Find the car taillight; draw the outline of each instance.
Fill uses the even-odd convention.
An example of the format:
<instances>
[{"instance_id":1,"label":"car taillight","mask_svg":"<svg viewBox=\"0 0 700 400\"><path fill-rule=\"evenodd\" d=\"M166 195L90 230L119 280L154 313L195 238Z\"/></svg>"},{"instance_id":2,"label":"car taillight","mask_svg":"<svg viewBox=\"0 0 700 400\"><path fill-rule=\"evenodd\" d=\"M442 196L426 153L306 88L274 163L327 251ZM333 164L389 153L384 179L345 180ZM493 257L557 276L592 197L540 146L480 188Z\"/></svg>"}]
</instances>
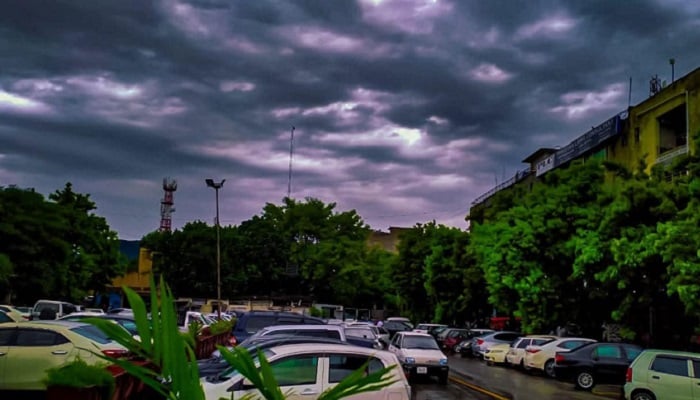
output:
<instances>
[{"instance_id":1,"label":"car taillight","mask_svg":"<svg viewBox=\"0 0 700 400\"><path fill-rule=\"evenodd\" d=\"M626 374L626 382L632 382L633 375L633 371L632 368L628 368Z\"/></svg>"},{"instance_id":2,"label":"car taillight","mask_svg":"<svg viewBox=\"0 0 700 400\"><path fill-rule=\"evenodd\" d=\"M477 342L476 340L477 345L481 345L485 342L484 341L483 339L477 339Z\"/></svg>"},{"instance_id":3,"label":"car taillight","mask_svg":"<svg viewBox=\"0 0 700 400\"><path fill-rule=\"evenodd\" d=\"M532 354L538 353L541 350L539 349L526 349L526 352Z\"/></svg>"},{"instance_id":4,"label":"car taillight","mask_svg":"<svg viewBox=\"0 0 700 400\"><path fill-rule=\"evenodd\" d=\"M555 356L555 363L559 364L564 362L565 361L565 357L563 355L557 354Z\"/></svg>"},{"instance_id":5,"label":"car taillight","mask_svg":"<svg viewBox=\"0 0 700 400\"><path fill-rule=\"evenodd\" d=\"M102 351L102 353L106 356L114 358L118 358L125 357L129 354L129 351L124 349L107 349Z\"/></svg>"}]
</instances>

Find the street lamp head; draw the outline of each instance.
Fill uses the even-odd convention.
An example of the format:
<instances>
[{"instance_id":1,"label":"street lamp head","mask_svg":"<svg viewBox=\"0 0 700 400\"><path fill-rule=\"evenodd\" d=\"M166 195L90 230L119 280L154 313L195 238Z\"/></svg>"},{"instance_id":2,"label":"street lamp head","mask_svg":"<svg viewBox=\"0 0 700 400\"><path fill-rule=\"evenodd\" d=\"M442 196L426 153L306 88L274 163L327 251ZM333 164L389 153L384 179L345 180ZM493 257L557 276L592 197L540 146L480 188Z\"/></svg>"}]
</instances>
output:
<instances>
[{"instance_id":1,"label":"street lamp head","mask_svg":"<svg viewBox=\"0 0 700 400\"><path fill-rule=\"evenodd\" d=\"M210 179L205 179L205 181L208 187L211 187L215 189L218 189L222 187L225 181L225 179L223 179L220 183L214 182L214 180L209 178Z\"/></svg>"}]
</instances>

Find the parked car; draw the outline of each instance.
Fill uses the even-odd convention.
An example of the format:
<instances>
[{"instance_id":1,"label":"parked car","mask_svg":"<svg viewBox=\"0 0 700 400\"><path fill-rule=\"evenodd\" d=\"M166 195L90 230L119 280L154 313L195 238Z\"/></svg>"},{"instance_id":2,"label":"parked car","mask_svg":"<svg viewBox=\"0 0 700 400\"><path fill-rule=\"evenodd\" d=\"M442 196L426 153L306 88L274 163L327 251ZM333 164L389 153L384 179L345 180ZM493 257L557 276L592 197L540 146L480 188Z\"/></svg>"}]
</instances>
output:
<instances>
[{"instance_id":1,"label":"parked car","mask_svg":"<svg viewBox=\"0 0 700 400\"><path fill-rule=\"evenodd\" d=\"M378 330L376 326L370 325L365 326L359 325L354 325L350 326L345 326L345 334L349 341L353 341L357 338L366 340L374 343L373 347L380 349L384 349L388 346L388 342L385 342L380 335Z\"/></svg>"},{"instance_id":2,"label":"parked car","mask_svg":"<svg viewBox=\"0 0 700 400\"><path fill-rule=\"evenodd\" d=\"M134 338L139 339L137 328L133 315L115 314L100 314L88 312L82 313L74 313L58 319L61 320L77 322L82 322L89 318L97 318L110 320L117 323L129 332Z\"/></svg>"},{"instance_id":3,"label":"parked car","mask_svg":"<svg viewBox=\"0 0 700 400\"><path fill-rule=\"evenodd\" d=\"M382 327L388 331L391 339L393 339L394 335L398 332L412 331L412 326L402 321L392 321L386 320L382 326Z\"/></svg>"},{"instance_id":4,"label":"parked car","mask_svg":"<svg viewBox=\"0 0 700 400\"><path fill-rule=\"evenodd\" d=\"M489 349L492 345L499 344L510 344L519 337L523 335L519 332L505 331L497 331L479 336L473 338L471 347L472 353L475 357L483 358L485 351Z\"/></svg>"},{"instance_id":5,"label":"parked car","mask_svg":"<svg viewBox=\"0 0 700 400\"><path fill-rule=\"evenodd\" d=\"M77 311L77 307L71 303L59 301L47 300L38 300L35 304L32 310L31 317L32 320L54 320Z\"/></svg>"},{"instance_id":6,"label":"parked car","mask_svg":"<svg viewBox=\"0 0 700 400\"><path fill-rule=\"evenodd\" d=\"M0 323L22 322L23 322L24 319L19 315L15 313L7 312L0 310Z\"/></svg>"},{"instance_id":7,"label":"parked car","mask_svg":"<svg viewBox=\"0 0 700 400\"><path fill-rule=\"evenodd\" d=\"M449 369L447 357L441 351L433 337L428 334L409 331L399 332L393 337L389 347L389 351L397 355L406 375L410 378L421 376L434 376L438 377L439 383L443 385L447 384Z\"/></svg>"},{"instance_id":8,"label":"parked car","mask_svg":"<svg viewBox=\"0 0 700 400\"><path fill-rule=\"evenodd\" d=\"M347 336L345 327L341 325L323 324L304 324L300 325L274 325L263 328L241 343L241 345L245 345L253 343L261 337L275 335L297 335L321 337L326 337L343 341L362 347L382 349L383 345L376 339L353 336Z\"/></svg>"},{"instance_id":9,"label":"parked car","mask_svg":"<svg viewBox=\"0 0 700 400\"><path fill-rule=\"evenodd\" d=\"M511 345L506 358L507 363L512 366L517 366L524 369L524 360L527 346L540 346L552 340L558 339L558 336L548 335L529 335L516 339Z\"/></svg>"},{"instance_id":10,"label":"parked car","mask_svg":"<svg viewBox=\"0 0 700 400\"><path fill-rule=\"evenodd\" d=\"M243 341L264 327L276 325L318 324L326 324L323 320L319 318L303 315L298 313L278 311L250 311L244 313L238 317L232 333L235 341L239 343Z\"/></svg>"},{"instance_id":11,"label":"parked car","mask_svg":"<svg viewBox=\"0 0 700 400\"><path fill-rule=\"evenodd\" d=\"M313 400L318 398L320 394L336 385L344 378L367 363L366 373L372 373L393 365L397 365L399 361L395 355L387 351L332 344L307 343L303 344L283 345L266 349L264 353L270 364L272 373L283 392L293 391L305 399ZM259 396L259 392L236 371L232 370L229 374L216 381L203 379L202 384L207 400L218 400L222 398L240 398L244 396ZM382 400L386 399L411 400L411 388L402 371L394 367L389 374L390 385L379 390L363 393L361 397L368 400Z\"/></svg>"},{"instance_id":12,"label":"parked car","mask_svg":"<svg viewBox=\"0 0 700 400\"><path fill-rule=\"evenodd\" d=\"M121 357L127 355L128 351L123 347L110 339L96 327L88 324L65 321L46 320L42 321L0 324L0 347L2 354L0 365L4 364L4 368L0 368L0 390L45 390L44 380L48 369L63 365L74 360L78 357L89 364L96 364L105 361L86 349L90 349L112 357Z\"/></svg>"},{"instance_id":13,"label":"parked car","mask_svg":"<svg viewBox=\"0 0 700 400\"><path fill-rule=\"evenodd\" d=\"M421 333L426 333L430 334L430 331L436 328L442 327L446 327L448 326L444 324L426 323L421 323L416 326L413 330L413 331Z\"/></svg>"},{"instance_id":14,"label":"parked car","mask_svg":"<svg viewBox=\"0 0 700 400\"><path fill-rule=\"evenodd\" d=\"M555 354L558 352L568 352L588 343L596 342L596 340L587 338L566 337L547 342L541 345L531 345L526 347L526 352L524 360L524 365L526 370L538 370L543 372L550 377L555 377L555 372L554 368L555 362Z\"/></svg>"},{"instance_id":15,"label":"parked car","mask_svg":"<svg viewBox=\"0 0 700 400\"><path fill-rule=\"evenodd\" d=\"M254 340L249 339L238 345L239 346L245 348L252 354L256 354L258 350L264 350L273 347L290 344L316 343L337 344L349 346L355 346L347 342L340 341L342 340L325 337L320 337L297 335L271 335L260 337ZM219 350L216 350L209 359L197 360L198 364L200 377L208 377L209 382L227 380L221 377L231 368L227 361L222 357Z\"/></svg>"},{"instance_id":16,"label":"parked car","mask_svg":"<svg viewBox=\"0 0 700 400\"><path fill-rule=\"evenodd\" d=\"M4 312L6 315L14 321L20 322L24 320L28 320L22 312L15 307L10 305L0 305L0 311Z\"/></svg>"},{"instance_id":17,"label":"parked car","mask_svg":"<svg viewBox=\"0 0 700 400\"><path fill-rule=\"evenodd\" d=\"M407 325L412 329L414 328L414 326L410 319L405 317L388 317L385 322L401 322Z\"/></svg>"},{"instance_id":18,"label":"parked car","mask_svg":"<svg viewBox=\"0 0 700 400\"><path fill-rule=\"evenodd\" d=\"M627 370L624 388L624 399L629 400L657 400L672 399L695 400L700 399L700 391L697 383L700 376L700 353L650 349L644 351L636 357Z\"/></svg>"},{"instance_id":19,"label":"parked car","mask_svg":"<svg viewBox=\"0 0 700 400\"><path fill-rule=\"evenodd\" d=\"M468 329L451 329L439 345L443 351L450 353L453 352L454 346L465 340L471 339L470 333Z\"/></svg>"},{"instance_id":20,"label":"parked car","mask_svg":"<svg viewBox=\"0 0 700 400\"><path fill-rule=\"evenodd\" d=\"M495 344L486 349L483 357L488 365L506 364L506 356L511 347L512 343L511 344L505 343Z\"/></svg>"},{"instance_id":21,"label":"parked car","mask_svg":"<svg viewBox=\"0 0 700 400\"><path fill-rule=\"evenodd\" d=\"M576 388L584 390L591 390L598 383L624 384L629 364L644 350L639 346L620 343L589 343L568 352L556 352L555 357L555 374L557 379L575 382Z\"/></svg>"},{"instance_id":22,"label":"parked car","mask_svg":"<svg viewBox=\"0 0 700 400\"><path fill-rule=\"evenodd\" d=\"M21 314L25 321L26 320L31 320L31 317L32 307L24 306L14 306L15 309Z\"/></svg>"}]
</instances>

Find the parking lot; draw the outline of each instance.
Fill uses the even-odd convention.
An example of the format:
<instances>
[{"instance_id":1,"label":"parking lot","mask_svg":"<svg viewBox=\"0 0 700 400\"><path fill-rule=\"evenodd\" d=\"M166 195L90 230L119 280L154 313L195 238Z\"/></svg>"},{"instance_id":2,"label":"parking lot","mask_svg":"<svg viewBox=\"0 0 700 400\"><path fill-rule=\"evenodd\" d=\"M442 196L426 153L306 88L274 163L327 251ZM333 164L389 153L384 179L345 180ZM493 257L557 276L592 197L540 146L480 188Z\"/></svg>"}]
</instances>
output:
<instances>
[{"instance_id":1,"label":"parking lot","mask_svg":"<svg viewBox=\"0 0 700 400\"><path fill-rule=\"evenodd\" d=\"M449 362L451 373L450 386L457 386L466 387L470 392L479 394L479 398L488 398L500 400L511 399L592 400L599 400L609 398L616 399L620 397L621 385L597 385L591 393L574 389L573 383L563 382L545 377L539 374L529 374L519 370L502 366L490 366L478 359L464 358L454 355L449 357Z\"/></svg>"}]
</instances>

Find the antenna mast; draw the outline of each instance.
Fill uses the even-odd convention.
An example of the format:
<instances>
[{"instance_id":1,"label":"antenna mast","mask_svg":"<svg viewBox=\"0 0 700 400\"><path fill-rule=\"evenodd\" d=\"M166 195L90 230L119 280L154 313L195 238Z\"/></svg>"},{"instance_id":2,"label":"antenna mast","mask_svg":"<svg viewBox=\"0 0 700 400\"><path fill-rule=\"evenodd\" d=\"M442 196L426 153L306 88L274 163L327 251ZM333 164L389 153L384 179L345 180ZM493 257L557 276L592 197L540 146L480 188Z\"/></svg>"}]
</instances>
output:
<instances>
[{"instance_id":1,"label":"antenna mast","mask_svg":"<svg viewBox=\"0 0 700 400\"><path fill-rule=\"evenodd\" d=\"M293 154L294 134L295 128L296 127L292 126L291 131L290 145L289 166L288 187L287 194L287 198L291 199L291 195L292 173L292 164Z\"/></svg>"},{"instance_id":2,"label":"antenna mast","mask_svg":"<svg viewBox=\"0 0 700 400\"><path fill-rule=\"evenodd\" d=\"M161 202L161 213L160 232L171 232L171 221L172 223L171 214L175 211L174 204L174 193L177 189L177 184L176 180L165 178L163 180L164 199Z\"/></svg>"}]
</instances>

